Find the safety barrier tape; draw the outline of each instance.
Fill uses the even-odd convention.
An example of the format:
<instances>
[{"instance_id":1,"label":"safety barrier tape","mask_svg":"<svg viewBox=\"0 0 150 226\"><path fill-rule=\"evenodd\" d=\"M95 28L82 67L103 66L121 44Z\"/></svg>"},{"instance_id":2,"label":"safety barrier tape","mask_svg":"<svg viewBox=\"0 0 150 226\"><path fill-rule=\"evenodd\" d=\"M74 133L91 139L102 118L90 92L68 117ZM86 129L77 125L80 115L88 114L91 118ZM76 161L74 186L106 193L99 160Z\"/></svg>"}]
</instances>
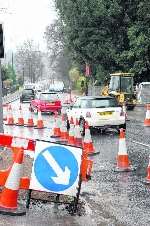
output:
<instances>
[{"instance_id":1,"label":"safety barrier tape","mask_svg":"<svg viewBox=\"0 0 150 226\"><path fill-rule=\"evenodd\" d=\"M8 135L2 134L1 132L0 137L0 146L8 147L12 148L13 147L17 147L21 148L25 150L35 151L35 140L24 138L19 137L15 137Z\"/></svg>"},{"instance_id":2,"label":"safety barrier tape","mask_svg":"<svg viewBox=\"0 0 150 226\"><path fill-rule=\"evenodd\" d=\"M19 99L20 96L22 91L18 91L12 94L10 94L8 95L3 97L3 107L6 107L6 105L18 99Z\"/></svg>"}]
</instances>

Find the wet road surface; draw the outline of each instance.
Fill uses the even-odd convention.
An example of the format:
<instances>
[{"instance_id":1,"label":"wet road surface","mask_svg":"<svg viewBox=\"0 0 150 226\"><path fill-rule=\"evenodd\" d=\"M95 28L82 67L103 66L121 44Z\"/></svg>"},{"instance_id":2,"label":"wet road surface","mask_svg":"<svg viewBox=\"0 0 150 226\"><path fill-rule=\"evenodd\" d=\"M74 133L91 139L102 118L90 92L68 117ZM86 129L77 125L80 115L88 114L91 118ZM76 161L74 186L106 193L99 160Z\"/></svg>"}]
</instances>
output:
<instances>
[{"instance_id":1,"label":"wet road surface","mask_svg":"<svg viewBox=\"0 0 150 226\"><path fill-rule=\"evenodd\" d=\"M150 147L150 128L144 127L143 123L145 116L145 111L144 107L139 107L132 111L128 112L128 118L126 136L126 141L128 150L129 158L133 166L135 166L136 170L132 172L117 173L114 171L116 164L116 156L118 152L118 134L114 131L108 131L104 133L97 132L92 136L96 150L96 151L100 151L100 154L93 157L94 161L92 180L87 183L82 183L81 197L85 202L85 212L79 216L70 216L63 206L59 206L57 210L53 204L45 204L31 205L31 208L25 217L5 217L1 216L1 220L0 225L46 225L82 225L115 226L146 226L150 225L150 186L144 184L143 181L147 174L146 170L149 161ZM5 131L10 134L29 137L32 138L40 138L49 139L54 119L53 116L45 115L43 117L45 124L48 128L40 131L39 130L17 127L6 126ZM23 104L24 112L27 112L28 104ZM17 106L16 102L13 107Z\"/></svg>"}]
</instances>

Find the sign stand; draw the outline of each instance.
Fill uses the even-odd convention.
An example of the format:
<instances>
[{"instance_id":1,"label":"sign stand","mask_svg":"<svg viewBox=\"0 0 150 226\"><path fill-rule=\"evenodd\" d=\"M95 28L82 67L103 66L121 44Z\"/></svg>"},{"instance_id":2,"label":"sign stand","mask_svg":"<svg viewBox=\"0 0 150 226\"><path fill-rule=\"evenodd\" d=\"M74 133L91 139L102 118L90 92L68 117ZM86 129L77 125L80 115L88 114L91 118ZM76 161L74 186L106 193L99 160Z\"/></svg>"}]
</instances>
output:
<instances>
[{"instance_id":1,"label":"sign stand","mask_svg":"<svg viewBox=\"0 0 150 226\"><path fill-rule=\"evenodd\" d=\"M79 198L81 190L82 180L80 175L80 177L78 185L77 194L75 198L74 196L74 200L72 204L72 202L67 203L69 202L61 202L59 198L60 198L60 194L56 194L56 199L53 201L47 201L50 202L56 203L59 204L57 203L62 204L69 204L71 209L71 214L75 214L77 211L78 204L79 202ZM33 198L32 197L32 191L34 190L30 189L29 188L27 195L26 208L29 209L30 205L30 203L31 199L35 199Z\"/></svg>"}]
</instances>

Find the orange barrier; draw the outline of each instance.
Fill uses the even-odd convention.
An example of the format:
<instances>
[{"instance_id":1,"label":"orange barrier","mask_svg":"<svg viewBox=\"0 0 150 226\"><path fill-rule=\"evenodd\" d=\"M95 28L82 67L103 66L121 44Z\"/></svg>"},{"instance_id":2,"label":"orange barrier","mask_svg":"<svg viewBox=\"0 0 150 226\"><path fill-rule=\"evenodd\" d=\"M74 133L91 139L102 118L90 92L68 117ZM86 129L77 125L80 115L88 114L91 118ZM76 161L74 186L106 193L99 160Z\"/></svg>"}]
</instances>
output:
<instances>
[{"instance_id":1,"label":"orange barrier","mask_svg":"<svg viewBox=\"0 0 150 226\"><path fill-rule=\"evenodd\" d=\"M150 104L147 104L147 108L146 115L144 122L144 126L150 126Z\"/></svg>"}]
</instances>

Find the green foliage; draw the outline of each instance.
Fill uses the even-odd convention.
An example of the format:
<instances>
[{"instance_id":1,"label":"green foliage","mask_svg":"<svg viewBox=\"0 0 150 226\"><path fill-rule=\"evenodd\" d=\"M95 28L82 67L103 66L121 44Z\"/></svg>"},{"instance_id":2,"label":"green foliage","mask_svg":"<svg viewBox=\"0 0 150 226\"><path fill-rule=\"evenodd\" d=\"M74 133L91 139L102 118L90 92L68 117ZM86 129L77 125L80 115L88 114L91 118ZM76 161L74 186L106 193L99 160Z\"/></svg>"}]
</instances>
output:
<instances>
[{"instance_id":1,"label":"green foliage","mask_svg":"<svg viewBox=\"0 0 150 226\"><path fill-rule=\"evenodd\" d=\"M94 73L94 79L103 80L108 73L116 71L130 71L134 72L138 79L150 80L149 73L150 75L150 30L149 26L150 22L150 18L149 14L150 10L150 1L148 0L107 0L75 0L77 1L69 0L55 0L56 4L63 26L62 26L64 38L64 43L67 48L76 62L81 65L85 65L86 62L92 65Z\"/></svg>"},{"instance_id":2,"label":"green foliage","mask_svg":"<svg viewBox=\"0 0 150 226\"><path fill-rule=\"evenodd\" d=\"M2 81L9 80L11 80L14 85L16 82L16 75L14 70L10 64L6 65L3 65L2 68Z\"/></svg>"}]
</instances>

